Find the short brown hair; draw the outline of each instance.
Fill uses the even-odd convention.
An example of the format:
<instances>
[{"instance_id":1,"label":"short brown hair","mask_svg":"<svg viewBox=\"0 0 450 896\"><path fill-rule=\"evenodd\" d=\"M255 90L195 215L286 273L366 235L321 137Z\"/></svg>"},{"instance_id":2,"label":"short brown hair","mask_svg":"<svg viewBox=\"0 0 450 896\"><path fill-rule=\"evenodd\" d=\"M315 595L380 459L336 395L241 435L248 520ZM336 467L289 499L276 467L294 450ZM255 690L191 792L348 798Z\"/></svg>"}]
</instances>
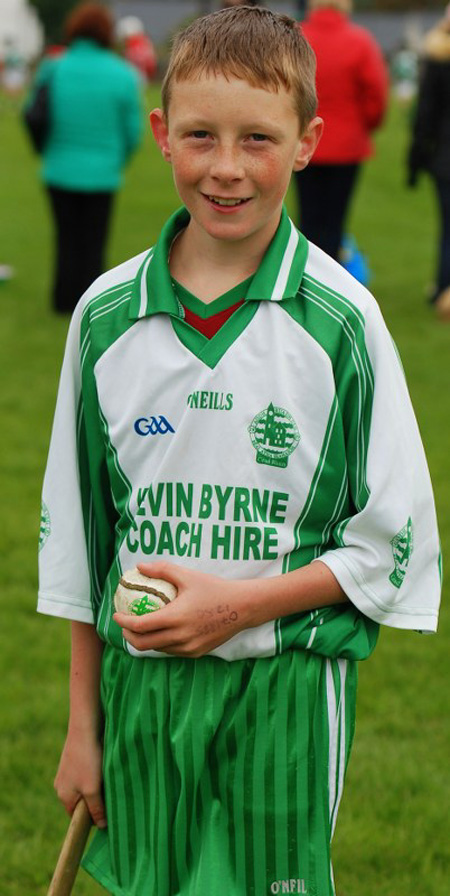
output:
<instances>
[{"instance_id":1,"label":"short brown hair","mask_svg":"<svg viewBox=\"0 0 450 896\"><path fill-rule=\"evenodd\" d=\"M108 8L99 3L91 2L83 2L75 7L67 18L64 29L65 38L67 43L71 43L78 38L85 38L93 40L103 47L110 48L113 46L114 36L114 20L112 15Z\"/></svg>"},{"instance_id":2,"label":"short brown hair","mask_svg":"<svg viewBox=\"0 0 450 896\"><path fill-rule=\"evenodd\" d=\"M175 38L167 72L162 85L162 107L167 118L171 95L172 82L192 80L206 74L220 75L246 80L250 85L276 91L283 87L292 93L302 129L310 122L316 113L317 99L315 84L315 57L298 24L291 18L260 7L237 6L215 12L196 20Z\"/></svg>"}]
</instances>

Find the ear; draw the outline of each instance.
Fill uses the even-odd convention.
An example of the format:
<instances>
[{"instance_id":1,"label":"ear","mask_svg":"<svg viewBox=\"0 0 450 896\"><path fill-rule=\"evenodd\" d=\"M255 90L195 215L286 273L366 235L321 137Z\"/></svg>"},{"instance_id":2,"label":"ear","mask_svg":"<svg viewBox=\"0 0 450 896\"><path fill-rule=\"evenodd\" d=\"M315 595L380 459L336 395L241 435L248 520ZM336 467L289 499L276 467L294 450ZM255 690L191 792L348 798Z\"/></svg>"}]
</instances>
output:
<instances>
[{"instance_id":1,"label":"ear","mask_svg":"<svg viewBox=\"0 0 450 896\"><path fill-rule=\"evenodd\" d=\"M168 126L163 111L157 107L151 111L149 118L152 131L154 138L160 149L164 159L170 163L171 159Z\"/></svg>"},{"instance_id":2,"label":"ear","mask_svg":"<svg viewBox=\"0 0 450 896\"><path fill-rule=\"evenodd\" d=\"M320 117L316 116L308 125L299 141L299 148L294 163L293 170L298 171L302 170L306 167L314 153L323 133L324 123Z\"/></svg>"}]
</instances>

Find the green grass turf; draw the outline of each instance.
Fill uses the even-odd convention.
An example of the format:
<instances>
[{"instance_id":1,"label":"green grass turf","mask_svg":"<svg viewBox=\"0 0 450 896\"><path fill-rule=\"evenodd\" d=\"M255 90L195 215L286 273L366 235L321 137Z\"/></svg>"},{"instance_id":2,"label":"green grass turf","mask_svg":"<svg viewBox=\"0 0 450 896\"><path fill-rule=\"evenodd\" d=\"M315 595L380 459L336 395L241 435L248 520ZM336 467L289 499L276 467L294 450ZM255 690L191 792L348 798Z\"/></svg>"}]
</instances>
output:
<instances>
[{"instance_id":1,"label":"green grass turf","mask_svg":"<svg viewBox=\"0 0 450 896\"><path fill-rule=\"evenodd\" d=\"M64 736L67 716L68 624L35 614L37 575L36 551L41 486L67 321L51 314L48 297L52 248L50 223L45 196L38 180L39 163L30 150L18 119L18 103L0 96L0 199L0 261L15 266L16 277L0 287L1 443L0 467L3 523L1 545L3 577L0 670L1 741L0 758L0 891L3 896L45 896L67 820L53 793L52 782ZM338 896L441 896L447 892L450 864L448 817L450 801L448 774L450 724L448 706L449 613L445 603L438 637L384 630L374 656L361 666L357 733L335 837L334 862ZM394 104L377 142L377 154L365 168L355 200L350 228L368 257L373 273L372 285L400 351L422 431L435 488L445 560L450 538L449 430L450 406L448 383L450 327L437 321L424 302L424 292L432 276L437 229L432 185L424 178L416 191L406 190L404 160L408 129L408 111ZM161 161L149 134L129 170L117 203L109 250L109 264L115 264L151 245L177 201L169 167ZM78 896L94 896L104 892L81 871L74 892ZM156 90L147 97L147 109L156 103ZM293 196L288 197L288 207L294 214Z\"/></svg>"}]
</instances>

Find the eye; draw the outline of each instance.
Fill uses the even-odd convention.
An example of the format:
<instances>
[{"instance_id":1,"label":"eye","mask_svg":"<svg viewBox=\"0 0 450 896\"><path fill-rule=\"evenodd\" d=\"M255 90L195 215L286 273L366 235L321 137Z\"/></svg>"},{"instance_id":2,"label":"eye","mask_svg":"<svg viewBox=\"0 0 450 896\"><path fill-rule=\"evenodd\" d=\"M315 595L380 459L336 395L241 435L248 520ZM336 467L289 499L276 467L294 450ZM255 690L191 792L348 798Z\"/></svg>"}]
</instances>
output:
<instances>
[{"instance_id":1,"label":"eye","mask_svg":"<svg viewBox=\"0 0 450 896\"><path fill-rule=\"evenodd\" d=\"M208 137L208 132L205 130L196 130L191 132L190 132L189 136L190 136L196 139L204 139Z\"/></svg>"},{"instance_id":2,"label":"eye","mask_svg":"<svg viewBox=\"0 0 450 896\"><path fill-rule=\"evenodd\" d=\"M266 134L258 133L253 133L251 134L250 135L250 139L254 142L264 142L268 140L269 139Z\"/></svg>"}]
</instances>

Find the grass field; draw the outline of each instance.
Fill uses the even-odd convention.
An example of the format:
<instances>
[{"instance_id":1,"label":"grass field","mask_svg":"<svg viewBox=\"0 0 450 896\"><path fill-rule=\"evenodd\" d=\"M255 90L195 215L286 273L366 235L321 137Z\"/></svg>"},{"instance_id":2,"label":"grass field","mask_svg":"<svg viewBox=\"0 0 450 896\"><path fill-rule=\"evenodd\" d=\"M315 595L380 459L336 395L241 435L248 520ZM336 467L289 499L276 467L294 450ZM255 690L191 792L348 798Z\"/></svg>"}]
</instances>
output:
<instances>
[{"instance_id":1,"label":"grass field","mask_svg":"<svg viewBox=\"0 0 450 896\"><path fill-rule=\"evenodd\" d=\"M37 579L36 553L41 486L67 321L51 315L48 296L52 245L48 208L38 180L38 162L31 154L13 102L0 97L0 261L14 265L16 278L0 287L1 462L2 528L1 548L3 577L0 664L1 743L0 755L0 896L44 896L67 823L52 790L52 782L64 736L67 714L68 627L65 623L35 614ZM334 861L338 896L443 896L448 892L450 872L449 808L450 792L448 773L450 734L448 690L450 615L445 603L438 637L384 630L373 658L361 666L357 734L335 838ZM432 187L425 179L416 191L405 190L404 157L408 124L408 111L394 105L379 140L377 156L367 164L354 206L351 229L368 256L373 275L372 285L401 353L425 443L435 489L445 562L450 546L450 483L449 474L450 392L448 385L450 326L437 322L423 300L432 271L436 233ZM177 203L169 172L148 137L128 172L124 189L118 198L108 261L113 265L153 244L163 221ZM95 896L104 892L81 871L75 889L76 896Z\"/></svg>"}]
</instances>

